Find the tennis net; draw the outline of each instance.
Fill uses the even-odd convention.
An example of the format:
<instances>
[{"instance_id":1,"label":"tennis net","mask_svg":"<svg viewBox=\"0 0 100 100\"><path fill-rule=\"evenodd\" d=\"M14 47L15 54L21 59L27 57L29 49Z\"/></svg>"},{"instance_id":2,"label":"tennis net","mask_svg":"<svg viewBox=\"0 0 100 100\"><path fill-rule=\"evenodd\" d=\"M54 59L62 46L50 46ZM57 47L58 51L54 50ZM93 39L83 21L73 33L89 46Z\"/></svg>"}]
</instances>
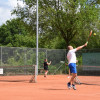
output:
<instances>
[{"instance_id":1,"label":"tennis net","mask_svg":"<svg viewBox=\"0 0 100 100\"><path fill-rule=\"evenodd\" d=\"M0 68L0 76L2 76L1 80L0 81L17 82L20 82L25 81L34 82L38 81L36 79L36 72L35 74L36 70L36 65L28 65L26 66L2 66L2 68Z\"/></svg>"}]
</instances>

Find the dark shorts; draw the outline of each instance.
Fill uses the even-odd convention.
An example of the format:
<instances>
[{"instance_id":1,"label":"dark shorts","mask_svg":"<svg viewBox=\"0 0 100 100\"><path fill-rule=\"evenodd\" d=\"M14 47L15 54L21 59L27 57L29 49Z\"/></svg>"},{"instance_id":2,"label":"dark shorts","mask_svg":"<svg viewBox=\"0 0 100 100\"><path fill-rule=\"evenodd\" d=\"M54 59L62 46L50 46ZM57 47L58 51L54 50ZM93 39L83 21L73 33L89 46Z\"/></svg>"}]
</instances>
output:
<instances>
[{"instance_id":1,"label":"dark shorts","mask_svg":"<svg viewBox=\"0 0 100 100\"><path fill-rule=\"evenodd\" d=\"M48 70L48 67L46 66L45 65L44 70Z\"/></svg>"},{"instance_id":2,"label":"dark shorts","mask_svg":"<svg viewBox=\"0 0 100 100\"><path fill-rule=\"evenodd\" d=\"M76 64L77 63L71 63L67 66L69 66L70 72L71 73L77 73Z\"/></svg>"}]
</instances>

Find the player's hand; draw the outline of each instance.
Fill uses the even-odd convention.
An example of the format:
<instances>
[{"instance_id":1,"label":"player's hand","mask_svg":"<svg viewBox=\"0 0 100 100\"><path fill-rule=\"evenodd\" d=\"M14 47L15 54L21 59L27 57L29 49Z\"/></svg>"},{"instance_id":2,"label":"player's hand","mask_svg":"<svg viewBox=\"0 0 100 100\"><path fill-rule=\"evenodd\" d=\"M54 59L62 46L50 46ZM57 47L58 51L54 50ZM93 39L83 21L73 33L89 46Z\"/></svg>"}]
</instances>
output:
<instances>
[{"instance_id":1,"label":"player's hand","mask_svg":"<svg viewBox=\"0 0 100 100\"><path fill-rule=\"evenodd\" d=\"M86 46L87 46L87 42L83 45Z\"/></svg>"}]
</instances>

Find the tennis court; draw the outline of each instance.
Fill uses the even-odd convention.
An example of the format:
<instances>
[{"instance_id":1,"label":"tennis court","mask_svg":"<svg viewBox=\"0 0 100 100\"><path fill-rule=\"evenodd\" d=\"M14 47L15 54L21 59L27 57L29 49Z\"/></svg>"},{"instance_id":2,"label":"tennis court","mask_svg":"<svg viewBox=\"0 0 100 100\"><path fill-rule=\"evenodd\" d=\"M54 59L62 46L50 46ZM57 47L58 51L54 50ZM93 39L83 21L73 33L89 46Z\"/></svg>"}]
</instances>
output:
<instances>
[{"instance_id":1,"label":"tennis court","mask_svg":"<svg viewBox=\"0 0 100 100\"><path fill-rule=\"evenodd\" d=\"M100 77L98 76L78 76L82 84L80 85L77 84L76 86L77 90L70 89L70 90L67 89L67 85L65 84L70 80L67 77L67 75L48 75L48 77L46 78L43 77L43 75L39 75L38 77L37 75L37 83L29 83L31 76L0 76L0 100L74 100L72 99L77 100L100 100Z\"/></svg>"}]
</instances>

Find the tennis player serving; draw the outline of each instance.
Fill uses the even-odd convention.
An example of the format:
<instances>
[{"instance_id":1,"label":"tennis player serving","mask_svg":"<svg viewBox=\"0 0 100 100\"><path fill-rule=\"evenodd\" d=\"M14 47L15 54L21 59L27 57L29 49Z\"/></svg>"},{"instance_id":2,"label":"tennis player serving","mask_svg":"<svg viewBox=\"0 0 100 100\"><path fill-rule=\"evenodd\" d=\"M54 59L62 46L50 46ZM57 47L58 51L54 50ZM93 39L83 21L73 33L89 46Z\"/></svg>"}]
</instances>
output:
<instances>
[{"instance_id":1,"label":"tennis player serving","mask_svg":"<svg viewBox=\"0 0 100 100\"><path fill-rule=\"evenodd\" d=\"M74 80L77 75L76 62L77 62L76 57L76 56L75 52L81 49L86 46L87 46L87 43L85 43L85 44L74 49L72 46L68 46L68 50L69 50L67 54L68 65L70 70L70 72L72 75L71 79L70 80L67 84L67 85L70 90L71 86L74 90L76 90L75 83L74 85Z\"/></svg>"},{"instance_id":2,"label":"tennis player serving","mask_svg":"<svg viewBox=\"0 0 100 100\"><path fill-rule=\"evenodd\" d=\"M52 64L51 63L51 60L48 64L47 59L45 59L44 62L44 70L45 72L44 77L46 77L48 72L48 65Z\"/></svg>"}]
</instances>

